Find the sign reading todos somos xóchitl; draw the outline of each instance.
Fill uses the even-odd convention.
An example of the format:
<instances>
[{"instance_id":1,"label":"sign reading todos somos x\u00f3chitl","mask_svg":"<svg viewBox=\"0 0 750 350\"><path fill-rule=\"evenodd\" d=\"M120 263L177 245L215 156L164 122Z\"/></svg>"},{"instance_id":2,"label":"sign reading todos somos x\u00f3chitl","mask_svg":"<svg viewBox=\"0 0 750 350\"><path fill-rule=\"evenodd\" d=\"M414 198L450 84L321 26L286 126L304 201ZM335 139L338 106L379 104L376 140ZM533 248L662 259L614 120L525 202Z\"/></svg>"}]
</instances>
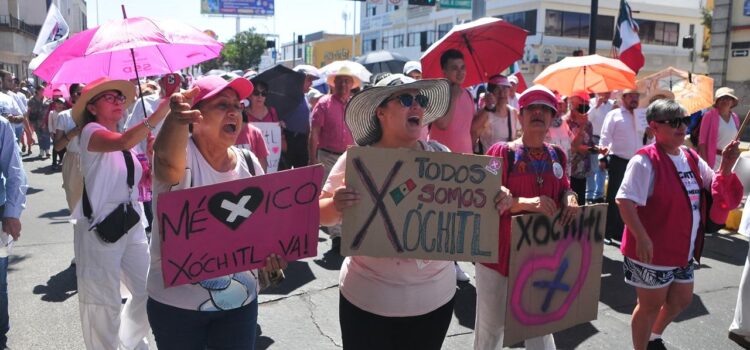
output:
<instances>
[{"instance_id":1,"label":"sign reading todos somos x\u00f3chitl","mask_svg":"<svg viewBox=\"0 0 750 350\"><path fill-rule=\"evenodd\" d=\"M605 203L591 206L583 206L579 215L565 227L560 224L560 211L553 217L537 214L518 215L512 218L509 271L504 346L509 346L523 340L563 330L578 324L596 319L600 289L603 246L607 207Z\"/></svg>"},{"instance_id":2,"label":"sign reading todos somos x\u00f3chitl","mask_svg":"<svg viewBox=\"0 0 750 350\"><path fill-rule=\"evenodd\" d=\"M152 239L160 239L163 276L165 285L172 286L203 281L210 278L223 276L264 266L266 257L274 253L289 261L317 255L317 245L319 221L319 207L318 200L323 174L322 166L316 165L272 174L160 194L157 199L157 212L154 220L158 220L159 236Z\"/></svg>"},{"instance_id":3,"label":"sign reading todos somos x\u00f3chitl","mask_svg":"<svg viewBox=\"0 0 750 350\"><path fill-rule=\"evenodd\" d=\"M500 188L502 159L484 156L464 155L440 152L426 152L403 149L388 149L368 147L352 147L347 152L345 183L347 187L358 192L361 197L359 204L343 210L342 255L352 255L462 261L496 262L498 258L498 238L499 219L494 200Z\"/></svg>"}]
</instances>

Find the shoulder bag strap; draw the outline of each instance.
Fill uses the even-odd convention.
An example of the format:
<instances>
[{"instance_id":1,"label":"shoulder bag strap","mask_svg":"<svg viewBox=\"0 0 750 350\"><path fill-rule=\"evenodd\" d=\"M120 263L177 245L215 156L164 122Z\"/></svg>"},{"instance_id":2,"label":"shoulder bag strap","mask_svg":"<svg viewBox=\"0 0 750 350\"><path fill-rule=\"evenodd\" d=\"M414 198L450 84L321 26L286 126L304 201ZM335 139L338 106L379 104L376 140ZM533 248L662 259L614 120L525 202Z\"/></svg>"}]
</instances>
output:
<instances>
[{"instance_id":1,"label":"shoulder bag strap","mask_svg":"<svg viewBox=\"0 0 750 350\"><path fill-rule=\"evenodd\" d=\"M242 148L240 150L242 153L245 161L248 167L249 172L252 176L256 176L255 171L254 163L252 159L252 155L250 151L246 149Z\"/></svg>"}]
</instances>

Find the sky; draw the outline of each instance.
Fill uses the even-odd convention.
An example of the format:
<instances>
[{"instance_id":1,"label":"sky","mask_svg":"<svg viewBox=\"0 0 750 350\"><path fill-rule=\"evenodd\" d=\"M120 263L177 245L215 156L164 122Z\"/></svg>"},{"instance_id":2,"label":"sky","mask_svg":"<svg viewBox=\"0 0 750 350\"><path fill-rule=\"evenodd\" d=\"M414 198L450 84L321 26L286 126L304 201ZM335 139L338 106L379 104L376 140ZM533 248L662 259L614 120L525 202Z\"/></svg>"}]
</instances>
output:
<instances>
[{"instance_id":1,"label":"sky","mask_svg":"<svg viewBox=\"0 0 750 350\"><path fill-rule=\"evenodd\" d=\"M263 18L244 17L240 21L241 30L246 30L254 26L257 33L274 33L279 35L281 43L292 41L294 37L294 33L303 35L321 31L332 33L344 33L345 25L342 14L345 10L351 20L355 2L358 12L364 3L346 0L275 0L275 17ZM128 17L137 17L168 18L181 20L201 30L210 29L217 33L220 41L225 42L236 34L236 17L213 17L200 14L200 0L87 0L87 7L88 26L92 27L102 23L114 19L122 18L121 5L124 4ZM349 19L346 24L346 34L352 34L353 22ZM357 16L357 27L359 27L359 16Z\"/></svg>"}]
</instances>

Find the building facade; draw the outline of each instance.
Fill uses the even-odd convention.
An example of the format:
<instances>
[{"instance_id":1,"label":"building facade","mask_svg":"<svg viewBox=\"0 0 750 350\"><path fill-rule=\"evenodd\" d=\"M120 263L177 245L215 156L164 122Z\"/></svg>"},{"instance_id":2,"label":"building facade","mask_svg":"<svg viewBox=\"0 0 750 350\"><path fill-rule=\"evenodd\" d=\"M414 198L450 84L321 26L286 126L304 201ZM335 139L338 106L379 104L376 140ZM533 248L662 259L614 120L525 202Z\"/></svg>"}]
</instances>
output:
<instances>
[{"instance_id":1,"label":"building facade","mask_svg":"<svg viewBox=\"0 0 750 350\"><path fill-rule=\"evenodd\" d=\"M23 80L31 75L28 69L29 63L34 56L32 52L42 25L46 17L47 11L51 3L55 3L69 26L71 35L87 28L86 5L85 0L0 0L0 68L7 70Z\"/></svg>"},{"instance_id":2,"label":"building facade","mask_svg":"<svg viewBox=\"0 0 750 350\"><path fill-rule=\"evenodd\" d=\"M713 0L713 16L711 32L711 45L709 53L709 72L715 83L715 87L728 86L735 89L736 94L740 99L739 106L734 110L743 116L750 108L750 101L746 97L750 92L750 72L747 68L750 63L750 0Z\"/></svg>"},{"instance_id":3,"label":"building facade","mask_svg":"<svg viewBox=\"0 0 750 350\"><path fill-rule=\"evenodd\" d=\"M590 0L486 0L486 15L501 18L528 31L525 52L520 64L525 77L529 82L547 66L571 55L576 50L588 51ZM436 7L406 5L406 0L401 1L401 5L394 5L392 1L369 0L361 12L362 53L379 50L386 50L400 53L412 59L419 59L427 48L450 30L454 25L470 21L472 14L470 9L441 9L439 3ZM704 33L701 12L702 2L698 0L670 1L655 0L628 0L640 27L640 38L647 63L638 75L645 75L670 66L697 72L707 72L707 65L693 50L682 48L682 39L693 32L696 53L701 53ZM611 57L612 41L620 0L599 0L597 23L597 54Z\"/></svg>"},{"instance_id":4,"label":"building facade","mask_svg":"<svg viewBox=\"0 0 750 350\"><path fill-rule=\"evenodd\" d=\"M287 42L282 44L279 54L279 62L289 67L292 67L299 64L309 64L320 68L334 61L343 60L348 60L360 55L362 45L360 40L360 36L356 36L339 34L333 34L321 32L308 34L303 36L303 42L299 43Z\"/></svg>"}]
</instances>

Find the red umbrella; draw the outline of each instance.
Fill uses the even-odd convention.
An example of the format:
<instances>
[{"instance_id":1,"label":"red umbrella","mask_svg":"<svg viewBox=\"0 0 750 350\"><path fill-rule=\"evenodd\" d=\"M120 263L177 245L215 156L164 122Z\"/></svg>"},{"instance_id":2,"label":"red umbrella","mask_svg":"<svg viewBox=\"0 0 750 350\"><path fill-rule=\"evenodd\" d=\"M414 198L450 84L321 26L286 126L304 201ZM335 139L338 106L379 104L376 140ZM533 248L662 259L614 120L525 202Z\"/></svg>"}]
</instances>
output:
<instances>
[{"instance_id":1,"label":"red umbrella","mask_svg":"<svg viewBox=\"0 0 750 350\"><path fill-rule=\"evenodd\" d=\"M455 26L442 38L429 47L421 59L424 78L439 78L443 77L440 61L441 54L450 49L456 49L462 52L467 69L466 76L463 86L467 87L487 81L490 76L500 73L522 57L527 34L524 29L517 27L497 18L486 17L471 22Z\"/></svg>"}]
</instances>

